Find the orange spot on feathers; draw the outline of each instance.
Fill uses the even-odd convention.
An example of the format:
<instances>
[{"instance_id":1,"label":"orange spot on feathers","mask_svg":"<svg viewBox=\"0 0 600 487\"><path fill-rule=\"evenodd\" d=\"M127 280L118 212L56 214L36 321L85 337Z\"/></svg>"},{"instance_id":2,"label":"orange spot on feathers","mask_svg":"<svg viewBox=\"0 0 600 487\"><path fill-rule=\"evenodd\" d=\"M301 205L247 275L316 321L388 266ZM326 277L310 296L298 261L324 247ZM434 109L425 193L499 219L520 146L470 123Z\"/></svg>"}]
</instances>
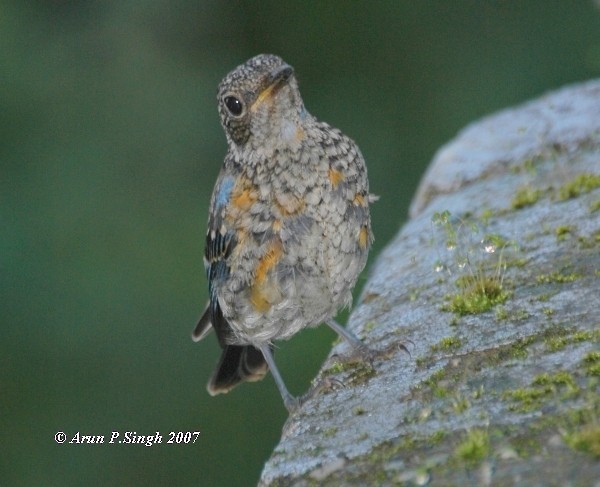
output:
<instances>
[{"instance_id":1,"label":"orange spot on feathers","mask_svg":"<svg viewBox=\"0 0 600 487\"><path fill-rule=\"evenodd\" d=\"M273 303L274 299L279 293L274 283L270 282L269 273L278 263L283 253L283 246L280 240L275 240L269 247L267 251L260 260L255 270L254 281L250 289L250 300L255 309L261 312L267 312Z\"/></svg>"},{"instance_id":2,"label":"orange spot on feathers","mask_svg":"<svg viewBox=\"0 0 600 487\"><path fill-rule=\"evenodd\" d=\"M344 177L343 173L341 171L331 168L329 170L328 176L331 184L334 189L336 189L340 182L343 181Z\"/></svg>"},{"instance_id":3,"label":"orange spot on feathers","mask_svg":"<svg viewBox=\"0 0 600 487\"><path fill-rule=\"evenodd\" d=\"M365 198L362 194L358 193L357 193L354 198L353 200L353 204L357 206L366 206L366 202Z\"/></svg>"},{"instance_id":4,"label":"orange spot on feathers","mask_svg":"<svg viewBox=\"0 0 600 487\"><path fill-rule=\"evenodd\" d=\"M359 246L362 250L366 249L369 242L369 231L367 227L366 226L362 226L360 231L359 233L358 242Z\"/></svg>"},{"instance_id":5,"label":"orange spot on feathers","mask_svg":"<svg viewBox=\"0 0 600 487\"><path fill-rule=\"evenodd\" d=\"M240 191L236 191L232 196L231 201L232 205L238 209L246 211L251 208L254 203L257 199L257 194L255 190L247 188Z\"/></svg>"}]
</instances>

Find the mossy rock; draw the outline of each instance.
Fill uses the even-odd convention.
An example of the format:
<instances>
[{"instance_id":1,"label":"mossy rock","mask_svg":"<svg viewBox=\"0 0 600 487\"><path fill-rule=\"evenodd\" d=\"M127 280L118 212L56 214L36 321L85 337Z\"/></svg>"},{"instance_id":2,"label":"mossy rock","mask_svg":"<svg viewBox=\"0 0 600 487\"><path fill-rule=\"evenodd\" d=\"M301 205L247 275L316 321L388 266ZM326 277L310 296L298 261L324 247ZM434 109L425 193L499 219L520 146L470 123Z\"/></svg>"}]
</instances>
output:
<instances>
[{"instance_id":1,"label":"mossy rock","mask_svg":"<svg viewBox=\"0 0 600 487\"><path fill-rule=\"evenodd\" d=\"M600 80L566 88L471 124L437 153L411 205L411 218L379 257L348 324L377 355L372 368L340 359L351 353L345 343L336 344L304 405L286 422L280 443L265 466L259 485L548 485L595 485L600 475L600 217Z\"/></svg>"}]
</instances>

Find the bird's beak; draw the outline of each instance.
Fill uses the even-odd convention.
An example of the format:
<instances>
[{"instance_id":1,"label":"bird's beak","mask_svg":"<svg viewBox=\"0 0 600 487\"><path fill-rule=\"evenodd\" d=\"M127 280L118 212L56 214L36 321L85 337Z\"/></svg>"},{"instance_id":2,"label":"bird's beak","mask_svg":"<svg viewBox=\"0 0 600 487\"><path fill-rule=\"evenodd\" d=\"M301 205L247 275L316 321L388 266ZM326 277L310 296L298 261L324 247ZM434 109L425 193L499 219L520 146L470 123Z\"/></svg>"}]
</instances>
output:
<instances>
[{"instance_id":1,"label":"bird's beak","mask_svg":"<svg viewBox=\"0 0 600 487\"><path fill-rule=\"evenodd\" d=\"M285 63L277 67L272 70L269 76L269 81L270 79L269 85L275 85L286 82L290 77L293 73L293 68Z\"/></svg>"},{"instance_id":2,"label":"bird's beak","mask_svg":"<svg viewBox=\"0 0 600 487\"><path fill-rule=\"evenodd\" d=\"M283 64L275 68L268 75L265 83L266 87L261 92L253 104L251 105L250 110L253 111L266 100L271 98L291 77L294 71L292 67L286 64Z\"/></svg>"}]
</instances>

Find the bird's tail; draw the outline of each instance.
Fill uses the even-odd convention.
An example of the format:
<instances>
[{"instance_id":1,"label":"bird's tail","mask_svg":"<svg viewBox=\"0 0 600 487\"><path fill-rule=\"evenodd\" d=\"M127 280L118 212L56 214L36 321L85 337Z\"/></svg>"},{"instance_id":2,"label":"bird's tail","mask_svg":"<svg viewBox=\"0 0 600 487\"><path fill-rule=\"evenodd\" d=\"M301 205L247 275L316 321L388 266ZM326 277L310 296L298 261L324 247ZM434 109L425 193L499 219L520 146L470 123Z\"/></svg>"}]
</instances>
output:
<instances>
[{"instance_id":1,"label":"bird's tail","mask_svg":"<svg viewBox=\"0 0 600 487\"><path fill-rule=\"evenodd\" d=\"M211 316L211 311L208 306L199 320L192 334L192 340L199 341L204 337L214 328L217 332L219 342L223 350L216 368L207 386L208 394L214 395L228 392L238 384L245 381L252 382L263 379L268 371L268 366L261 351L250 345L227 345L227 332L229 326L218 307L214 317Z\"/></svg>"},{"instance_id":2,"label":"bird's tail","mask_svg":"<svg viewBox=\"0 0 600 487\"><path fill-rule=\"evenodd\" d=\"M260 350L250 345L238 346L240 345L226 345L223 350L218 364L207 386L208 394L214 395L228 392L240 383L245 381L252 382L263 379L268 370L267 364Z\"/></svg>"}]
</instances>

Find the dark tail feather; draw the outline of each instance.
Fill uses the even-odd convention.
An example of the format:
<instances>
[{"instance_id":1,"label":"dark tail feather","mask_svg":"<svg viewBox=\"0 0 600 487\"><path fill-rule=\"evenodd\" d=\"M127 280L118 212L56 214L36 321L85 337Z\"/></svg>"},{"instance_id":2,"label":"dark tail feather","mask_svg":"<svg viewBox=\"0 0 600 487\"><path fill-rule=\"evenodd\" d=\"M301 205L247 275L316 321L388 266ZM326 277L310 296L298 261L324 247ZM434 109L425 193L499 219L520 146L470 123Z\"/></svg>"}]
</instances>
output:
<instances>
[{"instance_id":1,"label":"dark tail feather","mask_svg":"<svg viewBox=\"0 0 600 487\"><path fill-rule=\"evenodd\" d=\"M231 334L231 330L218 305L212 311L209 304L192 333L192 339L197 342L206 336L211 329L215 329L219 342L223 350L217 366L207 386L208 392L212 395L229 392L234 387L244 381L257 381L263 379L268 371L268 367L261 351L251 345L227 345L228 340Z\"/></svg>"},{"instance_id":2,"label":"dark tail feather","mask_svg":"<svg viewBox=\"0 0 600 487\"><path fill-rule=\"evenodd\" d=\"M206 307L206 308L203 314L199 320L195 328L192 333L192 337L193 341L198 342L208 334L212 328L211 316L210 309L210 305Z\"/></svg>"},{"instance_id":3,"label":"dark tail feather","mask_svg":"<svg viewBox=\"0 0 600 487\"><path fill-rule=\"evenodd\" d=\"M245 381L251 382L263 379L269 369L261 352L253 346L226 345L223 351L216 369L207 386L208 394L214 395L228 392L238 384Z\"/></svg>"}]
</instances>

